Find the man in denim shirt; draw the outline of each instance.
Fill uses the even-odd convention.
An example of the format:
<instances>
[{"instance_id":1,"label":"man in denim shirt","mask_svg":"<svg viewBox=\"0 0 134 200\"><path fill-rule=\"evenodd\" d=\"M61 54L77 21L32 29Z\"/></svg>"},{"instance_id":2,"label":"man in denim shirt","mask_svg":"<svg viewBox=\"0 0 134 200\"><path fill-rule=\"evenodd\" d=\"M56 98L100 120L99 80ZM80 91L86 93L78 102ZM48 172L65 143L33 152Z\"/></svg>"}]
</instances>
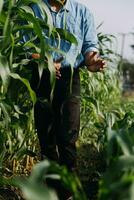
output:
<instances>
[{"instance_id":1,"label":"man in denim shirt","mask_svg":"<svg viewBox=\"0 0 134 200\"><path fill-rule=\"evenodd\" d=\"M97 36L93 16L89 10L83 5L73 0L61 0L61 4L57 1L53 0L44 0L48 7L52 17L53 25L57 28L65 28L69 32L73 34L77 39L79 45L72 44L65 40L61 40L60 49L66 53L64 58L56 53L52 54L56 71L56 82L52 104L48 103L43 104L41 100L36 102L35 109L35 123L40 143L41 148L41 152L42 158L46 157L68 167L68 169L73 171L76 167L76 160L77 156L76 151L76 142L78 138L80 122L80 89L79 68L83 65L87 66L87 70L94 72L103 71L105 63L102 59L98 57L97 42ZM47 99L47 102L50 102L50 91L51 93L50 79L49 81L50 76L49 72L44 70L40 83L40 85L36 84L38 81L37 71L33 72L32 80L31 84L37 95L38 99ZM37 5L33 5L32 7L35 14L38 18L43 18L40 10ZM56 47L56 41L51 40L47 42L53 46ZM32 57L37 58L41 56L37 54L33 54ZM72 67L73 69L73 76L71 80L71 77Z\"/></svg>"}]
</instances>

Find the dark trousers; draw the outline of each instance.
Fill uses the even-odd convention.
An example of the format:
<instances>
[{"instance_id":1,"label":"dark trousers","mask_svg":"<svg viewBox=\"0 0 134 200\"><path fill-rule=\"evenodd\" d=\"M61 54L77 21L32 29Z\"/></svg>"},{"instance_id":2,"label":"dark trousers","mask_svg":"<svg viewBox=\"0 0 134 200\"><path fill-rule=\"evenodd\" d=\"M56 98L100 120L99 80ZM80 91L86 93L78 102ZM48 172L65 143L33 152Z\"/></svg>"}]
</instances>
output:
<instances>
[{"instance_id":1,"label":"dark trousers","mask_svg":"<svg viewBox=\"0 0 134 200\"><path fill-rule=\"evenodd\" d=\"M76 159L77 155L76 150L76 142L78 138L80 123L80 85L79 70L75 69L71 77L71 68L65 68L61 70L61 78L56 80L53 99L54 100L50 101L51 86L50 85L50 74L48 70L44 70L40 83L38 83L38 78L35 70L32 76L32 82L31 84L37 95L38 99L35 105L34 110L35 125L36 127L41 149L41 153L42 157L47 157L48 159L56 161L62 165L66 165L69 170L73 170L76 166Z\"/></svg>"}]
</instances>

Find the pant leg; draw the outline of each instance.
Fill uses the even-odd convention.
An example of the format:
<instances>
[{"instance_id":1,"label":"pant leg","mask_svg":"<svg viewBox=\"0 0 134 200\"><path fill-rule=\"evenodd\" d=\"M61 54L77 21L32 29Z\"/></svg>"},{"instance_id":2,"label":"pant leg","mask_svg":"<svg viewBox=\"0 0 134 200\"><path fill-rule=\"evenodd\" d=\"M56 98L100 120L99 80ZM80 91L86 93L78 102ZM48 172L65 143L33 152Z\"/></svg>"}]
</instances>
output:
<instances>
[{"instance_id":1,"label":"pant leg","mask_svg":"<svg viewBox=\"0 0 134 200\"><path fill-rule=\"evenodd\" d=\"M50 74L48 70L44 70L42 76L41 80L39 80L37 66L35 65L36 68L34 70L32 74L32 79L31 83L32 87L36 93L38 100L35 105L34 108L34 114L35 126L37 130L37 133L40 145L41 152L41 156L42 158L46 157L51 160L58 161L58 157L56 145L56 136L55 131L56 133L55 124L55 117L52 106L50 100L50 94L51 90L50 81Z\"/></svg>"},{"instance_id":2,"label":"pant leg","mask_svg":"<svg viewBox=\"0 0 134 200\"><path fill-rule=\"evenodd\" d=\"M42 103L41 101L37 101L34 108L34 112L35 126L37 130L37 133L40 145L41 153L41 155L42 159L46 157L51 160L53 160L58 162L58 155L56 147L56 141L55 126L53 112L51 106L48 102Z\"/></svg>"},{"instance_id":3,"label":"pant leg","mask_svg":"<svg viewBox=\"0 0 134 200\"><path fill-rule=\"evenodd\" d=\"M80 119L80 108L79 110L80 100L76 97L70 97L64 104L62 108L62 115L61 113L62 120L61 125L60 136L58 142L58 147L60 159L60 163L67 166L69 170L74 170L76 167L77 152L76 147L76 142L78 138L79 133Z\"/></svg>"},{"instance_id":4,"label":"pant leg","mask_svg":"<svg viewBox=\"0 0 134 200\"><path fill-rule=\"evenodd\" d=\"M75 70L73 75L71 91L70 90L71 70L64 70L61 72L62 76L61 80L59 82L59 87L57 86L58 93L60 90L59 96L57 101L57 105L60 101L60 116L59 131L57 134L57 139L58 149L59 153L60 163L67 166L69 170L73 170L76 166L77 153L76 146L76 142L78 138L80 125L80 84L79 71Z\"/></svg>"}]
</instances>

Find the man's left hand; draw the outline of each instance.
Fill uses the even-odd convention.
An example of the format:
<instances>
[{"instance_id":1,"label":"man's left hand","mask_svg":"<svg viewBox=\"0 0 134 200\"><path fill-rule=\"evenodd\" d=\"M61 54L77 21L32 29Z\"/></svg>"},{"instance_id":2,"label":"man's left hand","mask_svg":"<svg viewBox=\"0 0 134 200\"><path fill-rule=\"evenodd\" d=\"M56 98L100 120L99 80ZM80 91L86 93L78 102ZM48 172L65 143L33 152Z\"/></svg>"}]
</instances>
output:
<instances>
[{"instance_id":1,"label":"man's left hand","mask_svg":"<svg viewBox=\"0 0 134 200\"><path fill-rule=\"evenodd\" d=\"M96 52L90 52L86 54L85 59L85 65L86 65L88 70L92 72L103 72L106 67L106 61L99 57L98 58L98 53Z\"/></svg>"}]
</instances>

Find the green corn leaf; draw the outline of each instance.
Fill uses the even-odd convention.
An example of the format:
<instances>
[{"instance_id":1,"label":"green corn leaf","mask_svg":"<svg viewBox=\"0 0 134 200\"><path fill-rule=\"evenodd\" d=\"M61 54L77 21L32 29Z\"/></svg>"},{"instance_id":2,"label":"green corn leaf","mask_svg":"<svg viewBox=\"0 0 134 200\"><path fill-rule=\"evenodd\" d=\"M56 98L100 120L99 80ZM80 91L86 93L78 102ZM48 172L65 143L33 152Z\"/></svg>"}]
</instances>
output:
<instances>
[{"instance_id":1,"label":"green corn leaf","mask_svg":"<svg viewBox=\"0 0 134 200\"><path fill-rule=\"evenodd\" d=\"M18 25L14 25L13 32L14 35L15 33L21 30L26 31L32 31L33 29L33 24L25 24L22 26Z\"/></svg>"},{"instance_id":2,"label":"green corn leaf","mask_svg":"<svg viewBox=\"0 0 134 200\"><path fill-rule=\"evenodd\" d=\"M0 16L0 23L2 26L3 29L3 26L6 20L7 15L6 14L4 11L1 11Z\"/></svg>"},{"instance_id":3,"label":"green corn leaf","mask_svg":"<svg viewBox=\"0 0 134 200\"><path fill-rule=\"evenodd\" d=\"M43 186L43 184L39 184L38 182L34 182L30 181L27 179L22 179L24 180L20 180L16 181L16 184L19 185L20 189L21 189L24 196L27 200L45 200L43 199L50 200L58 200L56 193L51 189L46 188L48 187Z\"/></svg>"},{"instance_id":4,"label":"green corn leaf","mask_svg":"<svg viewBox=\"0 0 134 200\"><path fill-rule=\"evenodd\" d=\"M15 43L13 35L11 33L11 48L9 60L10 66L12 66L13 60L13 52Z\"/></svg>"},{"instance_id":5,"label":"green corn leaf","mask_svg":"<svg viewBox=\"0 0 134 200\"><path fill-rule=\"evenodd\" d=\"M34 13L31 7L29 6L24 5L19 8L23 10L27 13L29 13L33 15L34 17Z\"/></svg>"},{"instance_id":6,"label":"green corn leaf","mask_svg":"<svg viewBox=\"0 0 134 200\"><path fill-rule=\"evenodd\" d=\"M37 53L40 53L40 48L32 42L30 41L29 41L25 43L24 46L25 47L34 48Z\"/></svg>"},{"instance_id":7,"label":"green corn leaf","mask_svg":"<svg viewBox=\"0 0 134 200\"><path fill-rule=\"evenodd\" d=\"M11 10L14 2L13 1L9 1L8 8L8 10L4 24L3 30L3 34L4 38L3 43L2 45L3 49L7 46L8 46L8 42L10 45L10 37L12 26L13 25L11 21L10 23L10 20Z\"/></svg>"},{"instance_id":8,"label":"green corn leaf","mask_svg":"<svg viewBox=\"0 0 134 200\"><path fill-rule=\"evenodd\" d=\"M8 85L9 76L10 72L8 61L6 57L0 54L0 74L3 84L3 85L5 89Z\"/></svg>"},{"instance_id":9,"label":"green corn leaf","mask_svg":"<svg viewBox=\"0 0 134 200\"><path fill-rule=\"evenodd\" d=\"M26 6L32 3L38 3L39 0L19 0L16 4L17 7L20 7L24 5Z\"/></svg>"},{"instance_id":10,"label":"green corn leaf","mask_svg":"<svg viewBox=\"0 0 134 200\"><path fill-rule=\"evenodd\" d=\"M5 136L1 131L0 134L0 170L2 167L2 165L4 157L6 153L6 148L5 144L6 140Z\"/></svg>"},{"instance_id":11,"label":"green corn leaf","mask_svg":"<svg viewBox=\"0 0 134 200\"><path fill-rule=\"evenodd\" d=\"M130 200L133 200L134 198L134 179L133 181L130 188Z\"/></svg>"},{"instance_id":12,"label":"green corn leaf","mask_svg":"<svg viewBox=\"0 0 134 200\"><path fill-rule=\"evenodd\" d=\"M134 156L132 155L128 156L120 156L108 166L106 173L104 175L104 180L106 184L107 185L111 184L118 179L116 178L119 177L124 174L124 175L128 173L128 174L132 174L130 172L134 173L133 172L134 166ZM117 181L120 181L120 177L119 180Z\"/></svg>"},{"instance_id":13,"label":"green corn leaf","mask_svg":"<svg viewBox=\"0 0 134 200\"><path fill-rule=\"evenodd\" d=\"M38 37L39 37L40 41L40 45L39 45L41 50L40 57L41 55L40 60L42 62L44 61L45 53L45 39L42 32L42 29L38 21L32 14L28 13L26 13L22 11L21 13L20 11L20 15L23 16L21 17L27 20L32 23L33 23L33 30Z\"/></svg>"},{"instance_id":14,"label":"green corn leaf","mask_svg":"<svg viewBox=\"0 0 134 200\"><path fill-rule=\"evenodd\" d=\"M0 104L0 108L4 116L4 118L5 126L8 127L8 126L11 121L10 114L9 115L10 107L7 105L9 104L7 104L3 101L1 101Z\"/></svg>"},{"instance_id":15,"label":"green corn leaf","mask_svg":"<svg viewBox=\"0 0 134 200\"><path fill-rule=\"evenodd\" d=\"M27 88L29 92L31 99L34 105L36 102L36 96L35 92L31 89L30 84L28 80L19 76L18 74L14 73L10 73L10 76L15 79L17 79L24 83L24 84Z\"/></svg>"},{"instance_id":16,"label":"green corn leaf","mask_svg":"<svg viewBox=\"0 0 134 200\"><path fill-rule=\"evenodd\" d=\"M59 49L49 46L48 47L48 51L51 52L49 51L57 52L57 53L62 55L64 58L66 55L66 53Z\"/></svg>"},{"instance_id":17,"label":"green corn leaf","mask_svg":"<svg viewBox=\"0 0 134 200\"><path fill-rule=\"evenodd\" d=\"M46 2L40 1L39 1L38 5L40 9L41 10L43 15L47 17L47 23L49 26L49 37L52 33L53 27L53 21L51 13L48 7L45 3Z\"/></svg>"},{"instance_id":18,"label":"green corn leaf","mask_svg":"<svg viewBox=\"0 0 134 200\"><path fill-rule=\"evenodd\" d=\"M117 161L116 161L112 167L112 169L113 169L115 173L119 173L121 171L129 171L131 168L133 171L134 167L134 155L125 156L124 154L124 156L120 156Z\"/></svg>"},{"instance_id":19,"label":"green corn leaf","mask_svg":"<svg viewBox=\"0 0 134 200\"><path fill-rule=\"evenodd\" d=\"M70 43L74 43L74 44L78 45L78 42L75 36L67 31L59 28L56 28L56 30L59 34L61 38L70 42Z\"/></svg>"},{"instance_id":20,"label":"green corn leaf","mask_svg":"<svg viewBox=\"0 0 134 200\"><path fill-rule=\"evenodd\" d=\"M47 175L48 169L50 166L50 164L48 160L46 160L44 161L39 163L34 166L30 177L30 181L33 182L41 183L42 182L44 178L42 178L46 176L45 175L46 173Z\"/></svg>"},{"instance_id":21,"label":"green corn leaf","mask_svg":"<svg viewBox=\"0 0 134 200\"><path fill-rule=\"evenodd\" d=\"M0 3L0 14L1 12L3 7L4 1L5 0L1 0Z\"/></svg>"},{"instance_id":22,"label":"green corn leaf","mask_svg":"<svg viewBox=\"0 0 134 200\"><path fill-rule=\"evenodd\" d=\"M24 11L19 10L19 13L22 18L23 19L27 20L29 22L33 23L33 31L36 33L34 34L38 34L37 35L41 40L43 37L42 32L42 28L41 28L39 23L36 19L31 13L27 13Z\"/></svg>"},{"instance_id":23,"label":"green corn leaf","mask_svg":"<svg viewBox=\"0 0 134 200\"><path fill-rule=\"evenodd\" d=\"M27 149L24 145L24 144L19 148L18 149L16 153L15 152L14 158L17 158L18 161L22 159L25 155L29 155L31 157L35 157L36 155L36 153L32 151Z\"/></svg>"},{"instance_id":24,"label":"green corn leaf","mask_svg":"<svg viewBox=\"0 0 134 200\"><path fill-rule=\"evenodd\" d=\"M48 68L50 72L50 77L51 89L51 93L50 97L51 95L51 101L53 98L53 94L55 86L56 77L56 73L55 68L53 63L53 59L50 53L46 52L45 51L45 55L48 61Z\"/></svg>"},{"instance_id":25,"label":"green corn leaf","mask_svg":"<svg viewBox=\"0 0 134 200\"><path fill-rule=\"evenodd\" d=\"M129 135L123 132L120 134L116 134L116 136L118 143L122 150L123 154L127 156L128 154L128 156L132 154L133 152L133 145L130 138L129 139Z\"/></svg>"}]
</instances>

